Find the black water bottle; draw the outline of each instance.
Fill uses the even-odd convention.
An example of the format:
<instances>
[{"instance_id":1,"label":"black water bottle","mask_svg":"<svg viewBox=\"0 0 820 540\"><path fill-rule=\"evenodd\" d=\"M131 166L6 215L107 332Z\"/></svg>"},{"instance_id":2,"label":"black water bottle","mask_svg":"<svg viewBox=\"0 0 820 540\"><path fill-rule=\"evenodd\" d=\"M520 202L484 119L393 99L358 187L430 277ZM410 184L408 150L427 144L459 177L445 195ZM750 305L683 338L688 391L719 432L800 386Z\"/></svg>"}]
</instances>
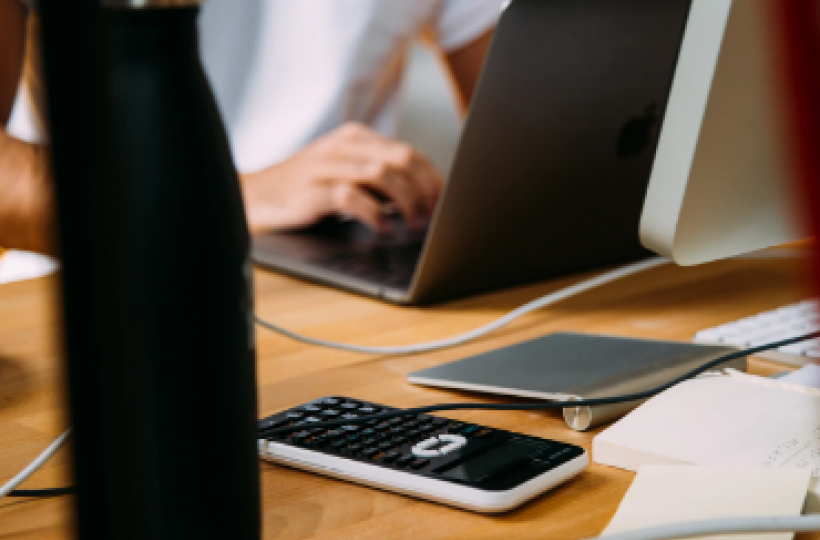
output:
<instances>
[{"instance_id":1,"label":"black water bottle","mask_svg":"<svg viewBox=\"0 0 820 540\"><path fill-rule=\"evenodd\" d=\"M86 57L75 55L74 82L59 41L60 24L79 30L70 20L60 20L61 0L44 0L45 55L64 268L63 291L70 399L75 438L75 466L79 539L207 539L257 540L260 533L258 461L256 451L256 392L249 239L240 190L225 131L200 61L197 32L198 0L106 0L85 12L94 37L67 34L61 46L71 48L84 39ZM86 114L78 116L67 99L72 83L84 89L73 101Z\"/></svg>"}]
</instances>

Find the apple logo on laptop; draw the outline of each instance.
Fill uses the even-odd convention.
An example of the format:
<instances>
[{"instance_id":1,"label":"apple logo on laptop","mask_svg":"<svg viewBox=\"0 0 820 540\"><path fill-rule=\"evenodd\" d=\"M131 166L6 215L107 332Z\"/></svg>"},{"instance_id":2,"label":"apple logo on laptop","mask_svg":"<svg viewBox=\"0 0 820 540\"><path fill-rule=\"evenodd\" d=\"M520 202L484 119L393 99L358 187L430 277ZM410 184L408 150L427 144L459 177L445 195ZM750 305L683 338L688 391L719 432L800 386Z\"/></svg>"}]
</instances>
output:
<instances>
[{"instance_id":1,"label":"apple logo on laptop","mask_svg":"<svg viewBox=\"0 0 820 540\"><path fill-rule=\"evenodd\" d=\"M643 116L632 118L626 123L621 132L617 142L617 155L622 158L629 158L639 155L649 146L651 133L658 119L657 114L658 107L656 103L652 103L645 110Z\"/></svg>"}]
</instances>

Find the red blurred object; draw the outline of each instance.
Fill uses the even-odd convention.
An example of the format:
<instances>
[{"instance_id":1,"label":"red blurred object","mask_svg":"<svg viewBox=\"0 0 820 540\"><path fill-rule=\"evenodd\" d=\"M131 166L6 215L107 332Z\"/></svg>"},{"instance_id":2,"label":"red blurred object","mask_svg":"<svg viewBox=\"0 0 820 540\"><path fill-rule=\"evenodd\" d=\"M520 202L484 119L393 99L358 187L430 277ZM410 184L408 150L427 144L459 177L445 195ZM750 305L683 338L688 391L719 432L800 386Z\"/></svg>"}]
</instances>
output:
<instances>
[{"instance_id":1,"label":"red blurred object","mask_svg":"<svg viewBox=\"0 0 820 540\"><path fill-rule=\"evenodd\" d=\"M783 45L784 71L793 139L794 157L806 202L806 211L814 237L820 240L820 0L771 0L776 11ZM816 291L820 291L820 242L816 241L814 271Z\"/></svg>"}]
</instances>

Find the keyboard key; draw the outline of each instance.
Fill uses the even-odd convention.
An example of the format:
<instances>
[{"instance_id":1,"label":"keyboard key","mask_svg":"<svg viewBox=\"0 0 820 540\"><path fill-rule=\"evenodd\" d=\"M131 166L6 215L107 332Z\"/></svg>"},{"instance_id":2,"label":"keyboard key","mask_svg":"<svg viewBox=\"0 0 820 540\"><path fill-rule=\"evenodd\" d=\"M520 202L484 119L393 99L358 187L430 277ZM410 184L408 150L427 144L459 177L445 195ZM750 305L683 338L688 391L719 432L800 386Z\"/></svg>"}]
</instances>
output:
<instances>
[{"instance_id":1,"label":"keyboard key","mask_svg":"<svg viewBox=\"0 0 820 540\"><path fill-rule=\"evenodd\" d=\"M276 429L287 425L291 422L288 420L283 420L281 419L277 420L273 420L267 419L269 420L263 420L259 422L259 430Z\"/></svg>"},{"instance_id":2,"label":"keyboard key","mask_svg":"<svg viewBox=\"0 0 820 540\"><path fill-rule=\"evenodd\" d=\"M333 398L327 398L319 402L323 405L330 406L335 406L339 405L341 401L339 399Z\"/></svg>"},{"instance_id":3,"label":"keyboard key","mask_svg":"<svg viewBox=\"0 0 820 540\"><path fill-rule=\"evenodd\" d=\"M328 418L335 418L339 417L341 413L338 410L334 409L326 409L321 412L321 416Z\"/></svg>"},{"instance_id":4,"label":"keyboard key","mask_svg":"<svg viewBox=\"0 0 820 540\"><path fill-rule=\"evenodd\" d=\"M358 403L352 402L345 402L340 405L340 408L348 411L356 409L358 409L360 405Z\"/></svg>"},{"instance_id":5,"label":"keyboard key","mask_svg":"<svg viewBox=\"0 0 820 540\"><path fill-rule=\"evenodd\" d=\"M814 332L820 330L820 312L817 299L811 299L755 315L702 330L695 334L694 341L698 343L731 345L743 348L762 345ZM756 354L755 356L798 365L806 364L806 351L813 348L820 348L820 340L815 344L807 341Z\"/></svg>"},{"instance_id":6,"label":"keyboard key","mask_svg":"<svg viewBox=\"0 0 820 540\"><path fill-rule=\"evenodd\" d=\"M430 464L430 460L426 459L419 459L409 464L410 468L417 470L421 469L429 465Z\"/></svg>"},{"instance_id":7,"label":"keyboard key","mask_svg":"<svg viewBox=\"0 0 820 540\"><path fill-rule=\"evenodd\" d=\"M386 453L383 457L382 455L382 460L388 463L390 463L396 461L401 455L401 453L397 451L391 451Z\"/></svg>"},{"instance_id":8,"label":"keyboard key","mask_svg":"<svg viewBox=\"0 0 820 540\"><path fill-rule=\"evenodd\" d=\"M400 458L396 461L396 464L400 466L404 466L408 465L416 460L416 458L412 455L407 455Z\"/></svg>"},{"instance_id":9,"label":"keyboard key","mask_svg":"<svg viewBox=\"0 0 820 540\"><path fill-rule=\"evenodd\" d=\"M377 448L369 447L362 450L361 455L366 458L372 458L380 452Z\"/></svg>"},{"instance_id":10,"label":"keyboard key","mask_svg":"<svg viewBox=\"0 0 820 540\"><path fill-rule=\"evenodd\" d=\"M365 407L360 407L357 411L359 414L363 415L367 415L376 414L381 411L381 409L376 407L370 406L363 406Z\"/></svg>"},{"instance_id":11,"label":"keyboard key","mask_svg":"<svg viewBox=\"0 0 820 540\"><path fill-rule=\"evenodd\" d=\"M302 407L300 410L309 414L318 413L322 411L322 408L316 405L310 404L312 405L307 405Z\"/></svg>"},{"instance_id":12,"label":"keyboard key","mask_svg":"<svg viewBox=\"0 0 820 540\"><path fill-rule=\"evenodd\" d=\"M298 420L303 418L306 416L304 413L296 411L292 411L292 412L287 413L285 417L290 420Z\"/></svg>"}]
</instances>

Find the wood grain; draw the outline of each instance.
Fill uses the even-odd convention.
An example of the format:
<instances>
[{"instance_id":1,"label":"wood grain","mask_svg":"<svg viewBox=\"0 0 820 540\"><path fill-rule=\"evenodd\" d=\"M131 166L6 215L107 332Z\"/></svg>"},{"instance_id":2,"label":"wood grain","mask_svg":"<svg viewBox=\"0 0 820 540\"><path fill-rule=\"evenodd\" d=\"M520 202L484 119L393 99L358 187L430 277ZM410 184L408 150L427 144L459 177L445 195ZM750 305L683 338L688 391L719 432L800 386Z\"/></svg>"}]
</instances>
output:
<instances>
[{"instance_id":1,"label":"wood grain","mask_svg":"<svg viewBox=\"0 0 820 540\"><path fill-rule=\"evenodd\" d=\"M779 257L767 259L737 259L692 268L662 267L628 278L532 314L477 342L435 353L393 357L377 357L307 347L261 329L258 334L260 417L323 395L338 394L404 407L460 400L494 401L485 396L412 386L405 382L406 373L557 331L575 331L688 341L697 330L803 299L809 295L800 261ZM581 539L599 534L614 513L634 474L594 464L577 479L517 510L501 516L483 516L277 466L261 464L265 539L438 540ZM575 276L422 309L397 307L259 270L256 274L257 311L264 318L316 337L372 345L407 344L452 336L488 322L527 301L588 277ZM64 428L65 419L54 277L0 286L0 482L14 475ZM71 497L42 500L0 500L0 540L71 539ZM462 412L455 417L590 447L592 433L581 434L567 429L557 412ZM31 488L70 483L66 450L24 485ZM766 361L752 361L753 371L765 375L784 369Z\"/></svg>"}]
</instances>

